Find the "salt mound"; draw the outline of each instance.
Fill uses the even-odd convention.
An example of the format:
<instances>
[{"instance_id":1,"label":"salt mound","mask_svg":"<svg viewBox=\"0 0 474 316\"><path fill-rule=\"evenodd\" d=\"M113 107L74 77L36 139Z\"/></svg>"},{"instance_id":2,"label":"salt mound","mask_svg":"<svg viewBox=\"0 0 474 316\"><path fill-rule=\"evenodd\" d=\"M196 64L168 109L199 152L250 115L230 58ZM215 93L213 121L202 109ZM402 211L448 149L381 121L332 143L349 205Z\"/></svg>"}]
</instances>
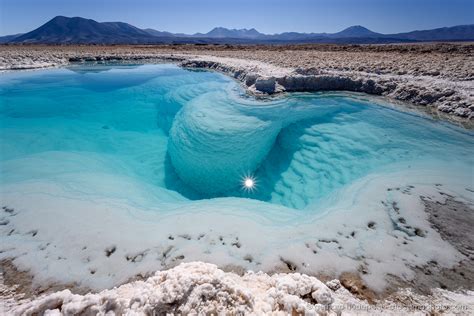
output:
<instances>
[{"instance_id":1,"label":"salt mound","mask_svg":"<svg viewBox=\"0 0 474 316\"><path fill-rule=\"evenodd\" d=\"M103 315L108 313L143 315L171 313L178 314L206 314L210 313L243 314L253 313L258 314L280 311L316 314L330 307L333 301L331 290L316 278L297 273L291 274L276 274L272 276L262 273L249 272L241 277L233 273L227 273L219 269L215 265L201 262L183 263L170 270L158 272L147 280L128 283L116 288L95 294L79 295L73 294L68 290L57 292L27 303L15 309L13 314L47 314L52 315L61 313L66 315L87 314L96 314Z\"/></svg>"},{"instance_id":2,"label":"salt mound","mask_svg":"<svg viewBox=\"0 0 474 316\"><path fill-rule=\"evenodd\" d=\"M298 99L297 104L288 100L263 103L233 99L224 92L210 92L197 97L185 105L175 116L169 135L168 151L172 164L180 178L188 185L204 196L213 197L224 194L239 187L242 183L244 177L252 175L266 158L268 154L273 147L276 139L282 129L295 122L333 111L338 109L338 105L327 104L323 107L316 106L310 102L305 103L303 99Z\"/></svg>"},{"instance_id":3,"label":"salt mound","mask_svg":"<svg viewBox=\"0 0 474 316\"><path fill-rule=\"evenodd\" d=\"M389 315L416 315L441 312L458 315L469 315L474 305L474 291L452 292L440 289L433 289L432 294L427 296L414 293L411 289L403 289L372 305L354 296L337 280L327 281L327 286L314 277L297 273L287 274L283 273L270 276L262 272L256 273L249 271L242 276L222 271L212 264L202 262L182 263L171 270L158 272L153 276L144 281L135 281L110 290L105 290L96 294L78 295L66 290L47 295L35 300L26 302L12 297L6 304L9 314L18 315L189 315L217 314L222 315L287 315L291 314L308 315L338 315L345 314L370 315L378 314ZM3 295L0 299L0 304L5 303Z\"/></svg>"},{"instance_id":4,"label":"salt mound","mask_svg":"<svg viewBox=\"0 0 474 316\"><path fill-rule=\"evenodd\" d=\"M173 165L180 178L198 192L210 196L228 191L238 186L245 175L253 172L269 152L281 128L281 122L277 120L264 120L256 116L244 115L238 109L226 104L216 104L210 101L218 99L204 95L197 98L185 106L176 116L170 132L168 151Z\"/></svg>"}]
</instances>

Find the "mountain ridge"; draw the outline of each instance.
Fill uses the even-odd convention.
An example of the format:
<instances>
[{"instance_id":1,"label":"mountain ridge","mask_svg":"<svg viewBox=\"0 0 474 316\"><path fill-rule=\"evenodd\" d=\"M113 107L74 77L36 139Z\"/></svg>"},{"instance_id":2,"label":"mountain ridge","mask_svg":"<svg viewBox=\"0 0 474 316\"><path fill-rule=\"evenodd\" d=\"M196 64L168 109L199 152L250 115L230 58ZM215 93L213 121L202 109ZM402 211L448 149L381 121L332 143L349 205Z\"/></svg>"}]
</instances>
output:
<instances>
[{"instance_id":1,"label":"mountain ridge","mask_svg":"<svg viewBox=\"0 0 474 316\"><path fill-rule=\"evenodd\" d=\"M47 44L149 44L172 43L215 43L244 44L259 43L263 44L282 43L384 43L430 41L463 41L474 40L474 24L440 28L428 30L417 30L409 32L392 34L384 34L375 32L360 25L351 26L339 32L333 33L310 33L286 32L275 34L265 34L258 31L254 28L246 29L231 29L223 27L216 27L206 33L185 34L160 31L151 28L141 29L125 22L98 22L94 20L80 17L73 17L57 16L39 27L27 33L0 37L0 43L23 44L32 44L36 43Z\"/></svg>"},{"instance_id":2,"label":"mountain ridge","mask_svg":"<svg viewBox=\"0 0 474 316\"><path fill-rule=\"evenodd\" d=\"M255 28L247 29L246 28L242 29L230 29L222 27L216 27L212 29L212 30L205 34L201 33L196 33L191 36L195 37L199 37L220 38L258 38L266 35L265 34L258 32Z\"/></svg>"}]
</instances>

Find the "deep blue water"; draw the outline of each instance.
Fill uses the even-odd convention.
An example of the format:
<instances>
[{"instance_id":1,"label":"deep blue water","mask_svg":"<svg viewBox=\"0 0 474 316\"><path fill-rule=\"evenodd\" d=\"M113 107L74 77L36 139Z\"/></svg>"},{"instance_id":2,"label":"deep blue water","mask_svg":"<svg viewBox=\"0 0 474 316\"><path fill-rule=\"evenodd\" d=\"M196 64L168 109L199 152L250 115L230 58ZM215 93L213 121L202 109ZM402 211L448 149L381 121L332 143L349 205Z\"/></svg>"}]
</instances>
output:
<instances>
[{"instance_id":1,"label":"deep blue water","mask_svg":"<svg viewBox=\"0 0 474 316\"><path fill-rule=\"evenodd\" d=\"M57 69L0 74L0 136L1 184L41 178L63 180L68 173L104 173L118 175L170 191L172 199L198 199L229 196L246 197L300 209L325 197L335 190L373 172L379 172L399 163L407 165L423 162L439 163L440 168L453 162L465 164L467 172L472 172L474 145L472 132L389 106L382 106L362 97L339 93L295 94L267 101L248 98L234 81L219 73L185 70L173 65L80 65ZM256 187L250 192L242 188L242 181L247 176L256 180Z\"/></svg>"}]
</instances>

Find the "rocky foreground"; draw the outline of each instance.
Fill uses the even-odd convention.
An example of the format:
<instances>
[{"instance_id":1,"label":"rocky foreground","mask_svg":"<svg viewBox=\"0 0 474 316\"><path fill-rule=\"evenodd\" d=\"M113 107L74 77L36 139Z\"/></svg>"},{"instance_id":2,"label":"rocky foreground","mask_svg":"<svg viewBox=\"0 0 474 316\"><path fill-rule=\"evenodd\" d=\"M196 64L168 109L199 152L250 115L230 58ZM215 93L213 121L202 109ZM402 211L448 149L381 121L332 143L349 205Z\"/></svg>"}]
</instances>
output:
<instances>
[{"instance_id":1,"label":"rocky foreground","mask_svg":"<svg viewBox=\"0 0 474 316\"><path fill-rule=\"evenodd\" d=\"M32 299L23 299L12 292L0 287L4 311L16 315L178 315L262 315L266 314L281 315L362 315L373 314L396 315L436 315L440 313L447 313L453 315L469 315L474 309L474 292L456 293L438 289L428 296L416 294L408 290L402 290L383 300L368 302L357 297L360 285L355 281L343 281L334 280L324 283L314 277L297 273L268 275L264 273L248 272L241 276L218 269L215 265L200 262L182 263L173 269L158 272L153 276L143 281L135 281L110 290L83 295L73 294L69 289Z\"/></svg>"},{"instance_id":2,"label":"rocky foreground","mask_svg":"<svg viewBox=\"0 0 474 316\"><path fill-rule=\"evenodd\" d=\"M362 92L375 95L379 95L425 107L434 115L462 122L471 121L474 115L474 44L468 43L457 44L449 43L433 44L373 45L314 45L280 46L178 45L146 46L0 46L0 70L11 70L52 67L78 62L101 62L131 60L162 59L180 62L183 66L215 69L226 73L241 81L252 93L271 94L287 91L307 91L340 90Z\"/></svg>"}]
</instances>

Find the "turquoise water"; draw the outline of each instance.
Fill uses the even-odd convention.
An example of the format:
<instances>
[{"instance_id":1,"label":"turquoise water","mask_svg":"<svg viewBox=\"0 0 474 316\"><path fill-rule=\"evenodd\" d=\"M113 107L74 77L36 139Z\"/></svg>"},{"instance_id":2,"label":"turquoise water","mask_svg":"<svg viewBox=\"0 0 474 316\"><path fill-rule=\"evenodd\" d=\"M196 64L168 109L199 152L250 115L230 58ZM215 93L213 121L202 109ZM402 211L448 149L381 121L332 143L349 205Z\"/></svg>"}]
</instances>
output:
<instances>
[{"instance_id":1,"label":"turquoise water","mask_svg":"<svg viewBox=\"0 0 474 316\"><path fill-rule=\"evenodd\" d=\"M317 203L336 190L368 174L402 163L406 166L427 162L443 165L455 162L463 164L471 175L474 152L473 133L456 127L388 106L377 105L375 101L358 96L340 93L296 94L268 101L248 98L234 81L219 73L185 70L173 65L80 65L57 69L0 74L0 151L2 184L41 179L64 181L72 173L117 175L152 188L161 188L166 200L179 201L232 196L256 199L299 209ZM80 187L75 183L71 190L85 191L93 185L85 175ZM243 188L242 183L247 176L253 178L256 184L252 191ZM109 184L97 191L97 195L115 194L113 186Z\"/></svg>"}]
</instances>

